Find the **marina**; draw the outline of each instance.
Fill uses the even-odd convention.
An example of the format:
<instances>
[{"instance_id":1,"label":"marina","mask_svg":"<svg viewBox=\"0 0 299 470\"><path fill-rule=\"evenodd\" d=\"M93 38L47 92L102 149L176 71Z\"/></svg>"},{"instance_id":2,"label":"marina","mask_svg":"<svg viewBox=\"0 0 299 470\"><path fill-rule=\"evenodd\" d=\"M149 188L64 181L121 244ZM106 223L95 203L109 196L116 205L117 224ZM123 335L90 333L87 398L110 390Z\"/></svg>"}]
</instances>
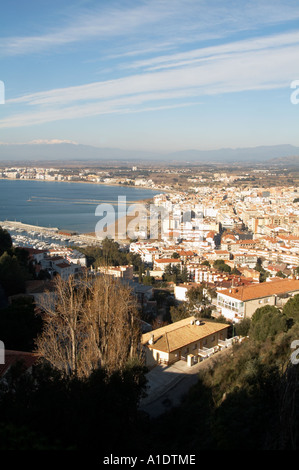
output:
<instances>
[{"instance_id":1,"label":"marina","mask_svg":"<svg viewBox=\"0 0 299 470\"><path fill-rule=\"evenodd\" d=\"M60 232L58 228L50 228L25 224L21 222L13 221L9 221L0 221L0 226L5 229L10 233L14 246L26 247L43 250L56 249L65 246L77 246L96 245L102 242L95 237L91 235L70 233L70 234Z\"/></svg>"}]
</instances>

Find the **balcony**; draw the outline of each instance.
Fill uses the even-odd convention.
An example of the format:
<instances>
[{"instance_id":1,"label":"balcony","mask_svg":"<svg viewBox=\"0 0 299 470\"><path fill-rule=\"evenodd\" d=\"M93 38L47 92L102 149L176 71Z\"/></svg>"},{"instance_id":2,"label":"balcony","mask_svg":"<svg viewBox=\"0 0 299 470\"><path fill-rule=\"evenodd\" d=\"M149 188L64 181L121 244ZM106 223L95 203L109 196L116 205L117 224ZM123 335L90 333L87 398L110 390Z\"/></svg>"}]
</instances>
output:
<instances>
[{"instance_id":1,"label":"balcony","mask_svg":"<svg viewBox=\"0 0 299 470\"><path fill-rule=\"evenodd\" d=\"M239 336L234 336L234 337L224 340L219 340L218 342L218 346L222 349L232 346L232 344L233 344L239 341Z\"/></svg>"},{"instance_id":2,"label":"balcony","mask_svg":"<svg viewBox=\"0 0 299 470\"><path fill-rule=\"evenodd\" d=\"M222 311L222 309L225 309L235 313L242 316L244 313L244 307L243 303L233 305L229 302L223 301L218 299L216 306L216 307Z\"/></svg>"},{"instance_id":3,"label":"balcony","mask_svg":"<svg viewBox=\"0 0 299 470\"><path fill-rule=\"evenodd\" d=\"M210 357L213 354L217 351L217 347L208 348L204 347L202 349L198 349L198 355L204 358Z\"/></svg>"}]
</instances>

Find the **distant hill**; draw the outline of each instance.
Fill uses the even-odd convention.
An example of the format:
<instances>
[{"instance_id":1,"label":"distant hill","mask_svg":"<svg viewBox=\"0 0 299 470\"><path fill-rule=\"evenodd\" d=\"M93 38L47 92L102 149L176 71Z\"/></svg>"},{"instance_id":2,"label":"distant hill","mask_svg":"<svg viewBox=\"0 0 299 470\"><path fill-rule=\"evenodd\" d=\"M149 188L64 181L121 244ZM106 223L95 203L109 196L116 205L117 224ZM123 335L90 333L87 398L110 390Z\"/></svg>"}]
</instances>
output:
<instances>
[{"instance_id":1,"label":"distant hill","mask_svg":"<svg viewBox=\"0 0 299 470\"><path fill-rule=\"evenodd\" d=\"M226 148L213 150L190 150L173 153L169 156L174 160L181 160L193 162L196 161L210 163L256 163L273 162L276 158L281 162L283 162L285 158L292 158L295 162L295 158L299 158L299 148L291 145L277 145L275 146L261 146L249 148L238 148L234 149L230 148Z\"/></svg>"},{"instance_id":2,"label":"distant hill","mask_svg":"<svg viewBox=\"0 0 299 470\"><path fill-rule=\"evenodd\" d=\"M65 142L52 144L47 143L9 144L0 144L0 161L9 161L7 160L20 161L24 160L29 161L43 161L54 160L65 161L110 160L126 160L130 159L134 160L140 158L140 153L135 151L128 151L115 148L100 148L92 146ZM142 151L141 158L152 158L153 155Z\"/></svg>"},{"instance_id":3,"label":"distant hill","mask_svg":"<svg viewBox=\"0 0 299 470\"><path fill-rule=\"evenodd\" d=\"M133 150L133 151L114 148L101 148L93 146L78 144L70 142L46 143L40 143L14 144L0 144L0 161L57 161L64 162L87 161L156 161L163 162L184 163L188 162L193 163L263 163L269 162L299 164L299 148L291 145L261 146L249 148L227 148L211 150L189 150L174 152L166 154L151 152Z\"/></svg>"}]
</instances>

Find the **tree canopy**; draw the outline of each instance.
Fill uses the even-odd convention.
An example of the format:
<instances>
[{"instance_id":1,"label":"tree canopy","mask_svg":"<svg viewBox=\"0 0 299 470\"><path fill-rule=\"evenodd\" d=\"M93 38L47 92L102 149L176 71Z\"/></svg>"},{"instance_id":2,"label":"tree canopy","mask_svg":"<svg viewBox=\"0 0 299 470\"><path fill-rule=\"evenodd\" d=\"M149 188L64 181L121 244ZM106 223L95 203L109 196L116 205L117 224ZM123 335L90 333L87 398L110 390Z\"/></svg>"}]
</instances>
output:
<instances>
[{"instance_id":1,"label":"tree canopy","mask_svg":"<svg viewBox=\"0 0 299 470\"><path fill-rule=\"evenodd\" d=\"M19 262L16 255L11 256L5 251L0 258L0 282L7 296L9 296L20 293L25 291L26 272L23 266Z\"/></svg>"},{"instance_id":2,"label":"tree canopy","mask_svg":"<svg viewBox=\"0 0 299 470\"><path fill-rule=\"evenodd\" d=\"M12 246L12 240L10 235L8 231L0 226L0 256L5 252L9 250Z\"/></svg>"},{"instance_id":3,"label":"tree canopy","mask_svg":"<svg viewBox=\"0 0 299 470\"><path fill-rule=\"evenodd\" d=\"M265 307L258 308L253 315L251 325L249 331L249 336L253 339L259 341L264 341L268 338L274 338L278 333L282 332L286 332L288 328L288 323L286 315L281 312L280 310L273 306L263 306Z\"/></svg>"},{"instance_id":4,"label":"tree canopy","mask_svg":"<svg viewBox=\"0 0 299 470\"><path fill-rule=\"evenodd\" d=\"M144 270L144 264L141 259L140 255L135 253L130 252L121 249L118 243L111 239L105 238L102 242L101 246L96 246L80 247L80 251L86 255L88 267L92 266L96 268L101 266L105 266L109 265L113 266L117 266L130 264L133 265L135 271L138 271L140 267Z\"/></svg>"},{"instance_id":5,"label":"tree canopy","mask_svg":"<svg viewBox=\"0 0 299 470\"><path fill-rule=\"evenodd\" d=\"M169 282L180 283L187 282L189 277L189 275L186 267L184 265L183 267L174 265L168 264L165 268L162 278L165 281Z\"/></svg>"},{"instance_id":6,"label":"tree canopy","mask_svg":"<svg viewBox=\"0 0 299 470\"><path fill-rule=\"evenodd\" d=\"M284 306L283 308L283 312L288 318L292 319L297 322L299 322L299 294L298 294L293 297L290 298Z\"/></svg>"},{"instance_id":7,"label":"tree canopy","mask_svg":"<svg viewBox=\"0 0 299 470\"><path fill-rule=\"evenodd\" d=\"M215 260L213 264L214 268L216 268L218 271L230 273L231 271L231 267L225 263L225 261L221 259L217 259L219 260Z\"/></svg>"},{"instance_id":8,"label":"tree canopy","mask_svg":"<svg viewBox=\"0 0 299 470\"><path fill-rule=\"evenodd\" d=\"M35 348L35 340L37 336L41 331L42 323L41 317L35 314L35 304L31 298L21 297L16 299L9 305L6 308L0 309L0 325L1 339L4 343L7 349L30 352Z\"/></svg>"},{"instance_id":9,"label":"tree canopy","mask_svg":"<svg viewBox=\"0 0 299 470\"><path fill-rule=\"evenodd\" d=\"M100 367L105 369L110 373L116 370L122 370L130 359L138 357L138 352L140 336L140 325L136 300L129 289L117 279L111 276L101 275L96 278L75 279L71 276L66 282L58 276L55 281L55 297L50 291L40 299L39 306L43 313L43 329L36 342L38 354L66 375L82 377L89 376L92 371Z\"/></svg>"}]
</instances>

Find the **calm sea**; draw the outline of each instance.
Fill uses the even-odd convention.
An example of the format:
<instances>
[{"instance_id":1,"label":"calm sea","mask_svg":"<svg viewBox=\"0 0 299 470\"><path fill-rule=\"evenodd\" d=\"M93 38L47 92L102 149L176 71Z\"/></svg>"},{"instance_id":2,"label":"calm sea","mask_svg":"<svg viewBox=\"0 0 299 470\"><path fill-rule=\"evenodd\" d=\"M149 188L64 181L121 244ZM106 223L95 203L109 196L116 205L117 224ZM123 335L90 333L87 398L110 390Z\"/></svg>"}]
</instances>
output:
<instances>
[{"instance_id":1,"label":"calm sea","mask_svg":"<svg viewBox=\"0 0 299 470\"><path fill-rule=\"evenodd\" d=\"M99 184L54 182L27 180L0 180L0 221L10 220L47 227L56 227L62 230L84 233L94 232L96 224L100 218L95 215L95 210L98 205L105 202L113 205L117 204L118 196L125 196L128 205L132 202L151 198L160 192L147 189L116 186L108 186Z\"/></svg>"}]
</instances>

